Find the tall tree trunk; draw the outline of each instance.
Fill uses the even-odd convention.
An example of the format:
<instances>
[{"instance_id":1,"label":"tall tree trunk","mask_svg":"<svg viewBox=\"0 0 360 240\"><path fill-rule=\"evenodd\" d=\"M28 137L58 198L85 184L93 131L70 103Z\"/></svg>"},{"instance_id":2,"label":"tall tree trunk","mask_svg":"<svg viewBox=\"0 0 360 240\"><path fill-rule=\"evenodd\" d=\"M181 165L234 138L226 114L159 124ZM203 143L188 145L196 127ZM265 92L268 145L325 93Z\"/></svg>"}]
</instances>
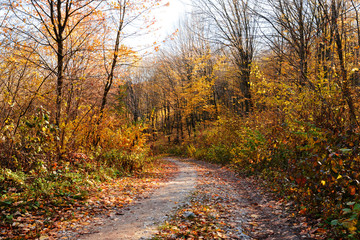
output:
<instances>
[{"instance_id":1,"label":"tall tree trunk","mask_svg":"<svg viewBox=\"0 0 360 240\"><path fill-rule=\"evenodd\" d=\"M104 110L107 102L107 97L109 92L111 88L113 83L115 70L117 63L118 58L120 41L120 37L122 29L122 23L121 23L118 29L115 43L114 48L113 56L111 66L110 71L108 74L106 82L104 88L104 90L100 107L100 115L97 124L98 125L100 124L103 117Z\"/></svg>"},{"instance_id":2,"label":"tall tree trunk","mask_svg":"<svg viewBox=\"0 0 360 240\"><path fill-rule=\"evenodd\" d=\"M124 2L123 6L120 6L120 16L119 25L117 31L114 47L110 70L108 73L103 93L99 112L99 116L97 121L96 123L96 127L100 127L99 126L103 118L105 107L107 103L107 100L109 92L113 84L114 77L116 65L117 65L119 52L120 43L120 39L123 28L124 21L127 4ZM97 135L94 140L94 147L95 145L96 147L100 140L100 136Z\"/></svg>"},{"instance_id":3,"label":"tall tree trunk","mask_svg":"<svg viewBox=\"0 0 360 240\"><path fill-rule=\"evenodd\" d=\"M356 51L356 60L359 61L359 57L360 51L359 46L360 48L360 30L359 15L359 11L356 5L355 4L354 0L351 0L352 5L354 9L355 13L356 26L357 34L358 46L356 47L358 47Z\"/></svg>"},{"instance_id":4,"label":"tall tree trunk","mask_svg":"<svg viewBox=\"0 0 360 240\"><path fill-rule=\"evenodd\" d=\"M252 103L250 87L250 83L251 65L250 67L251 62L247 61L246 60L245 65L242 74L242 90L245 100L245 114L247 114L251 112L252 107Z\"/></svg>"},{"instance_id":5,"label":"tall tree trunk","mask_svg":"<svg viewBox=\"0 0 360 240\"><path fill-rule=\"evenodd\" d=\"M62 105L62 99L64 79L64 36L63 36L66 24L66 19L62 24L63 19L62 18L61 5L62 1L57 1L57 34L56 38L57 48L57 86L56 107L55 124L58 128L57 139L57 152L58 160L61 159L63 144L64 141L62 132L66 129L61 129ZM55 30L56 33L56 29Z\"/></svg>"},{"instance_id":6,"label":"tall tree trunk","mask_svg":"<svg viewBox=\"0 0 360 240\"><path fill-rule=\"evenodd\" d=\"M128 6L127 5L127 1L124 1L122 7L120 4L119 13L119 25L117 30L112 59L110 70L108 73L105 85L100 107L99 118L96 125L100 125L101 122L103 117L105 107L107 102L107 98L110 90L113 84L114 77L115 71L117 64L119 55L120 41L121 34L123 30L126 11Z\"/></svg>"},{"instance_id":7,"label":"tall tree trunk","mask_svg":"<svg viewBox=\"0 0 360 240\"><path fill-rule=\"evenodd\" d=\"M55 123L58 128L60 126L62 105L62 94L64 77L63 68L64 62L64 58L63 51L64 53L63 45L63 41L64 40L60 39L58 41L57 65L58 63L57 70L57 88L56 107L56 112Z\"/></svg>"},{"instance_id":8,"label":"tall tree trunk","mask_svg":"<svg viewBox=\"0 0 360 240\"><path fill-rule=\"evenodd\" d=\"M341 87L343 97L345 100L348 106L349 110L349 118L351 130L354 127L359 124L358 123L356 117L355 109L352 96L351 97L351 92L349 88L349 80L347 74L346 68L345 67L344 50L342 45L342 41L339 29L338 22L337 24L339 14L336 8L336 5L335 0L332 0L331 5L332 14L331 17L331 22L335 35L335 42L337 49L337 53L339 60L341 76L342 80Z\"/></svg>"}]
</instances>

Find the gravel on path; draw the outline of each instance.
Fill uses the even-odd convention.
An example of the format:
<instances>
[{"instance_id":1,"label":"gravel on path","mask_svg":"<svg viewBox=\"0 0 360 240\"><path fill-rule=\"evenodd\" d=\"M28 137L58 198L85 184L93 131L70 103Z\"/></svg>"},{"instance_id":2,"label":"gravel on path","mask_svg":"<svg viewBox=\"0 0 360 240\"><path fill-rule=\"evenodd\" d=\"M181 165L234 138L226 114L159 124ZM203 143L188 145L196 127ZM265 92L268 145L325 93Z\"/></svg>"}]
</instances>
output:
<instances>
[{"instance_id":1,"label":"gravel on path","mask_svg":"<svg viewBox=\"0 0 360 240\"><path fill-rule=\"evenodd\" d=\"M192 191L194 191L196 184L197 174L194 166L183 162L177 161L171 158L165 159L178 165L179 173L173 180L164 184L164 186L156 190L147 199L142 200L127 208L127 210L123 212L123 215L115 215L106 225L99 227L94 227L89 233L76 239L89 240L121 240L146 239L151 237L157 230L157 226L166 220L171 213L179 206L186 201Z\"/></svg>"},{"instance_id":2,"label":"gravel on path","mask_svg":"<svg viewBox=\"0 0 360 240\"><path fill-rule=\"evenodd\" d=\"M230 169L201 161L191 161L198 166L198 171L200 183L197 188L200 192L218 196L217 198L212 197L212 201L216 202L227 208L221 215L227 226L227 237L223 239L263 239L269 240L284 239L288 240L315 239L314 235L310 234L311 230L304 219L298 217L295 213L292 207L292 203L276 199L254 179L240 176Z\"/></svg>"},{"instance_id":3,"label":"gravel on path","mask_svg":"<svg viewBox=\"0 0 360 240\"><path fill-rule=\"evenodd\" d=\"M103 225L92 224L87 230L73 239L92 240L133 240L150 239L154 236L158 239L204 239L208 240L217 239L239 239L243 240L256 239L272 240L279 239L297 240L306 239L320 239L313 235L305 220L298 217L292 209L291 204L281 200L277 200L265 189L261 188L259 183L250 178L240 176L228 168L204 162L187 159L178 159L169 157L165 159L178 166L178 170L176 176L168 182L163 183L160 187L143 199L137 200L134 204L130 204L118 214L110 217L105 215L102 219Z\"/></svg>"}]
</instances>

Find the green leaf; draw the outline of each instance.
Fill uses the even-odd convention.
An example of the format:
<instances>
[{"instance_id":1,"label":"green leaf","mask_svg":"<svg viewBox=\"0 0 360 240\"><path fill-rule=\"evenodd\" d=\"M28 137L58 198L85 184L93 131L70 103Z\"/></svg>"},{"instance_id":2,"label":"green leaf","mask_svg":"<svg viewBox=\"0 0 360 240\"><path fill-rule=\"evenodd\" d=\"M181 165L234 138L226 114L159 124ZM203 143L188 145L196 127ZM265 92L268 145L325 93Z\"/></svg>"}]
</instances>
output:
<instances>
[{"instance_id":1,"label":"green leaf","mask_svg":"<svg viewBox=\"0 0 360 240\"><path fill-rule=\"evenodd\" d=\"M335 226L339 224L339 221L337 220L332 220L331 223L332 226Z\"/></svg>"},{"instance_id":2,"label":"green leaf","mask_svg":"<svg viewBox=\"0 0 360 240\"><path fill-rule=\"evenodd\" d=\"M353 211L355 211L359 212L360 210L360 204L358 203L354 205Z\"/></svg>"},{"instance_id":3,"label":"green leaf","mask_svg":"<svg viewBox=\"0 0 360 240\"><path fill-rule=\"evenodd\" d=\"M346 208L342 209L342 210L344 214L352 212L353 211L349 208Z\"/></svg>"},{"instance_id":4,"label":"green leaf","mask_svg":"<svg viewBox=\"0 0 360 240\"><path fill-rule=\"evenodd\" d=\"M0 204L0 206L10 206L13 202L10 200L4 200L6 201L1 201Z\"/></svg>"},{"instance_id":5,"label":"green leaf","mask_svg":"<svg viewBox=\"0 0 360 240\"><path fill-rule=\"evenodd\" d=\"M343 148L339 150L343 153L348 153L352 151L352 149L349 149Z\"/></svg>"}]
</instances>

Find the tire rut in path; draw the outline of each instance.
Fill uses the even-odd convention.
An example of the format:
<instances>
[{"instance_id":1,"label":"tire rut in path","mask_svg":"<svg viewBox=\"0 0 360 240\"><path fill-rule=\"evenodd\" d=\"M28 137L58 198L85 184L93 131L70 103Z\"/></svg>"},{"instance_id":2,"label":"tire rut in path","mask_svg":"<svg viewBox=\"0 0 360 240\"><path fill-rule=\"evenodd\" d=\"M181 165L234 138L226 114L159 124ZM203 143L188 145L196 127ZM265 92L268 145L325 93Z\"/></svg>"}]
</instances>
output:
<instances>
[{"instance_id":1,"label":"tire rut in path","mask_svg":"<svg viewBox=\"0 0 360 240\"><path fill-rule=\"evenodd\" d=\"M183 203L195 189L196 184L197 174L195 167L190 164L175 160L171 158L166 159L178 165L179 173L174 179L167 183L162 187L154 191L148 199L142 200L135 204L129 207L129 210L124 212L124 215L118 216L108 224L104 226L95 233L81 236L79 239L86 240L107 240L126 239L130 240L134 239L145 239L151 237L157 230L157 226L166 220L168 215L177 207Z\"/></svg>"}]
</instances>

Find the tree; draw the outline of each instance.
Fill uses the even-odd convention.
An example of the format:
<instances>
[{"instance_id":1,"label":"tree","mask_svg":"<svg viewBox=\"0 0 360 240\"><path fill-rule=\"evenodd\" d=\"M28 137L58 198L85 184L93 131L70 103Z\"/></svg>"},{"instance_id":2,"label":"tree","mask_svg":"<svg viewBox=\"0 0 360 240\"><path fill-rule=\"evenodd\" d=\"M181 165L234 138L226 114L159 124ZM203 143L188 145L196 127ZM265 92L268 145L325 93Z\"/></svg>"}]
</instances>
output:
<instances>
[{"instance_id":1,"label":"tree","mask_svg":"<svg viewBox=\"0 0 360 240\"><path fill-rule=\"evenodd\" d=\"M63 120L62 113L64 104L64 85L71 81L71 77L65 74L68 69L72 60L77 53L81 52L87 37L98 27L94 22L102 20L94 16L102 3L100 0L81 0L77 1L67 0L63 1L57 0L44 1L40 0L35 0L20 3L16 1L9 0L8 5L12 12L12 27L19 37L18 46L25 52L32 52L37 56L34 64L43 69L49 72L51 77L55 76L55 90L56 94L55 101L55 116L54 120L55 124L58 129L58 156L61 157L61 152L64 142L64 126L61 124Z\"/></svg>"},{"instance_id":2,"label":"tree","mask_svg":"<svg viewBox=\"0 0 360 240\"><path fill-rule=\"evenodd\" d=\"M313 5L311 1L303 0L268 0L268 7L272 9L267 16L264 11L257 13L270 24L275 32L275 35L280 36L290 48L283 48L282 45L276 45L274 41L277 37L273 38L270 36L266 38L276 47L275 53L276 52L280 55L285 56L292 66L294 66L298 71L298 84L300 88L306 85L315 88L309 79L309 62L311 54L311 47L314 41L313 34L314 24L315 18ZM295 52L295 57L292 56L292 52Z\"/></svg>"},{"instance_id":3,"label":"tree","mask_svg":"<svg viewBox=\"0 0 360 240\"><path fill-rule=\"evenodd\" d=\"M343 1L331 0L331 6L330 4L331 12L331 16L325 12L325 15L328 21L330 22L332 31L334 34L334 40L336 45L337 53L339 61L341 77L341 81L339 85L340 85L343 96L349 108L349 118L351 125L351 131L356 125L359 126L358 122L357 122L355 109L352 96L350 90L350 86L347 72L345 64L345 56L343 44L343 40L341 35L338 22L342 10L346 10L342 7Z\"/></svg>"},{"instance_id":4,"label":"tree","mask_svg":"<svg viewBox=\"0 0 360 240\"><path fill-rule=\"evenodd\" d=\"M81 0L76 2L71 0L61 1L52 0L48 1L34 0L21 5L14 1L10 0L9 5L18 19L25 22L28 31L19 31L25 38L29 38L43 46L48 46L54 54L56 64L51 67L51 58L45 66L56 76L56 106L55 123L59 128L61 119L64 78L66 64L74 53L80 48L83 41L79 40L78 48L72 48L70 52L66 47L67 41L77 28L90 16L94 13L101 3L101 1L95 0ZM42 59L47 61L48 56L43 56ZM80 33L78 37L84 37Z\"/></svg>"},{"instance_id":5,"label":"tree","mask_svg":"<svg viewBox=\"0 0 360 240\"><path fill-rule=\"evenodd\" d=\"M200 0L193 3L197 6L198 12L204 19L204 21L209 21L212 34L208 39L215 39L216 42L225 48L228 48L232 57L232 60L237 69L236 73L237 85L241 92L243 100L242 109L245 113L249 113L252 107L251 98L250 82L251 66L254 58L255 48L255 39L257 31L257 16L254 14L255 8L251 1L245 0Z\"/></svg>"},{"instance_id":6,"label":"tree","mask_svg":"<svg viewBox=\"0 0 360 240\"><path fill-rule=\"evenodd\" d=\"M109 33L111 35L113 30L116 36L112 43L111 57L109 59L107 55L107 50L104 51L104 65L106 74L106 78L103 91L100 107L100 116L98 121L98 125L103 117L103 113L106 105L109 92L113 86L114 80L116 77L116 71L119 65L130 65L139 60L135 55L134 51L122 44L122 41L127 38L125 31L138 21L143 16L156 6L158 6L161 0L142 1L126 0L118 0L113 3L109 3L109 5L111 12L108 20L113 22L115 29L111 29ZM153 22L143 22L146 30ZM140 34L138 28L135 28L135 33L131 34Z\"/></svg>"}]
</instances>

